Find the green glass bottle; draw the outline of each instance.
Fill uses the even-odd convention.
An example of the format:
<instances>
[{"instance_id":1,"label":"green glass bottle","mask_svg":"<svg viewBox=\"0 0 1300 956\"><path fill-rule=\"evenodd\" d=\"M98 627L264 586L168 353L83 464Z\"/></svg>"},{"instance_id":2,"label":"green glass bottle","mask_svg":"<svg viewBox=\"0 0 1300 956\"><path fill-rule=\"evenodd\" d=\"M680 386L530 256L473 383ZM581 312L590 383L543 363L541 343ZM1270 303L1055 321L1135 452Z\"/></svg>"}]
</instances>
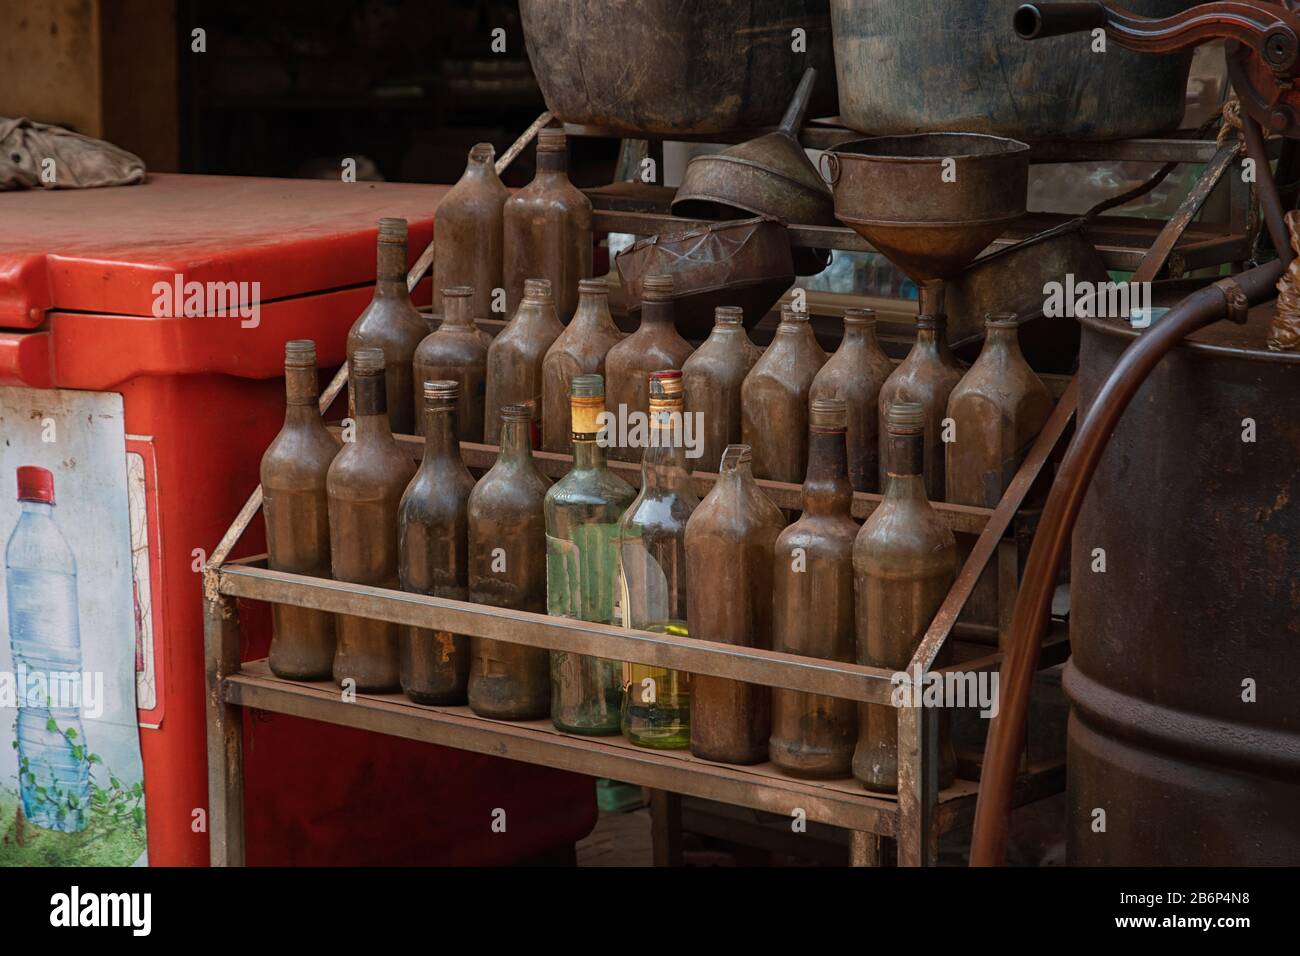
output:
<instances>
[{"instance_id":1,"label":"green glass bottle","mask_svg":"<svg viewBox=\"0 0 1300 956\"><path fill-rule=\"evenodd\" d=\"M569 472L547 491L544 507L547 549L547 612L552 615L607 624L617 624L615 613L619 591L618 559L615 541L619 518L636 495L635 489L607 469L605 448L598 444L599 418L604 409L604 379L599 374L582 374L573 377L570 389L574 465ZM622 663L592 656L551 651L551 718L557 728L569 732L590 735L609 735L621 732Z\"/></svg>"},{"instance_id":2,"label":"green glass bottle","mask_svg":"<svg viewBox=\"0 0 1300 956\"><path fill-rule=\"evenodd\" d=\"M639 494L618 524L622 619L625 627L683 636L688 633L685 534L686 523L698 503L686 464L683 437L683 392L681 371L667 370L649 374L649 442L642 459L642 484ZM632 662L623 666L626 689L623 704L622 731L629 740L637 745L659 748L688 748L690 674Z\"/></svg>"}]
</instances>

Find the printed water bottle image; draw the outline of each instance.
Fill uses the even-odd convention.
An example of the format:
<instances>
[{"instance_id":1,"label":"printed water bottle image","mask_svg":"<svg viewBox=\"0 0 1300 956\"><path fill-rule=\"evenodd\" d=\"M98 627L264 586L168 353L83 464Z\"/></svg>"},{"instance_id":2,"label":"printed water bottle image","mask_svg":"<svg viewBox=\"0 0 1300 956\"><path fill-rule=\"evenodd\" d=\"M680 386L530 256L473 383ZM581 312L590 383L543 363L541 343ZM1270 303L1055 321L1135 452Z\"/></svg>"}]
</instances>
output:
<instances>
[{"instance_id":1,"label":"printed water bottle image","mask_svg":"<svg viewBox=\"0 0 1300 956\"><path fill-rule=\"evenodd\" d=\"M76 564L71 550L56 521L53 474L36 465L17 468L17 496L22 511L5 549L5 574L9 630L14 668L19 679L17 745L22 809L28 823L51 830L77 832L85 829L90 798L90 765L81 718L82 660L78 615Z\"/></svg>"}]
</instances>

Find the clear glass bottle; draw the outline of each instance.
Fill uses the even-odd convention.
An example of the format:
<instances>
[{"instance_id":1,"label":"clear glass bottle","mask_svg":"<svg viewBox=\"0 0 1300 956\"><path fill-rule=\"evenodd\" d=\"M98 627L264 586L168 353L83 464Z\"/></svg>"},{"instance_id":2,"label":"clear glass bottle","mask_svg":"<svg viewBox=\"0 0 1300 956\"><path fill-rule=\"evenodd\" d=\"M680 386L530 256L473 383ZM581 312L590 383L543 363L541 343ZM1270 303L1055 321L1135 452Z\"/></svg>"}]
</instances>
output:
<instances>
[{"instance_id":1,"label":"clear glass bottle","mask_svg":"<svg viewBox=\"0 0 1300 956\"><path fill-rule=\"evenodd\" d=\"M890 408L897 403L919 403L925 419L924 444L925 492L930 500L943 501L945 493L945 453L942 438L942 424L950 395L962 376L962 372L946 345L946 318L922 314L917 317L917 331L915 343L904 360L889 376L881 388L878 401L880 456L880 486L883 491L887 484L886 450L890 442L885 423Z\"/></svg>"},{"instance_id":2,"label":"clear glass bottle","mask_svg":"<svg viewBox=\"0 0 1300 956\"><path fill-rule=\"evenodd\" d=\"M490 143L479 143L471 148L463 175L438 204L434 216L435 256L433 267L433 310L437 315L445 312L442 290L466 285L474 290L472 314L475 319L491 319L490 304L494 288L504 288L503 269L504 205L511 193L501 181L494 167L495 151Z\"/></svg>"},{"instance_id":3,"label":"clear glass bottle","mask_svg":"<svg viewBox=\"0 0 1300 956\"><path fill-rule=\"evenodd\" d=\"M354 440L345 442L328 469L327 480L332 577L336 580L387 588L398 587L398 509L403 494L415 471L414 464L392 435L386 412L385 353L378 349L360 349L350 359L349 383L350 399L355 411ZM332 674L338 683L353 679L356 692L388 692L400 689L399 625L340 613L336 618L337 642Z\"/></svg>"},{"instance_id":4,"label":"clear glass bottle","mask_svg":"<svg viewBox=\"0 0 1300 956\"><path fill-rule=\"evenodd\" d=\"M1045 425L1053 406L1051 394L1023 357L1018 340L1018 323L1014 313L990 313L986 318L986 339L980 355L949 395L947 415L953 422L954 440L945 444L947 502L995 509L1037 435ZM962 620L995 627L998 620L997 568L990 566L986 568L963 611ZM960 558L964 561L973 545L973 538L964 535L958 542Z\"/></svg>"},{"instance_id":5,"label":"clear glass bottle","mask_svg":"<svg viewBox=\"0 0 1300 956\"><path fill-rule=\"evenodd\" d=\"M413 434L415 430L415 409L418 405L413 393L412 364L415 351L427 332L426 322L412 303L407 285L407 220L398 218L384 218L379 221L376 283L373 299L351 327L347 342L349 360L360 349L378 348L385 352L388 414L392 432L400 434Z\"/></svg>"},{"instance_id":6,"label":"clear glass bottle","mask_svg":"<svg viewBox=\"0 0 1300 956\"><path fill-rule=\"evenodd\" d=\"M578 374L571 381L572 450L574 459L572 469L547 492L545 503L547 555L547 614L606 624L622 624L616 613L619 598L618 521L636 495L635 488L607 469L605 449L598 443L599 419L604 409L604 382L599 374ZM620 733L623 674L622 662L591 656L551 651L551 718L557 729L591 736Z\"/></svg>"},{"instance_id":7,"label":"clear glass bottle","mask_svg":"<svg viewBox=\"0 0 1300 956\"><path fill-rule=\"evenodd\" d=\"M742 440L753 448L753 474L759 478L792 483L799 483L805 475L807 458L809 395L813 380L826 361L825 353L816 340L806 312L795 312L788 304L781 306L781 320L771 343L746 377L742 386Z\"/></svg>"},{"instance_id":8,"label":"clear glass bottle","mask_svg":"<svg viewBox=\"0 0 1300 956\"><path fill-rule=\"evenodd\" d=\"M315 343L310 340L292 340L285 344L286 415L284 425L264 454L260 466L269 569L327 579L331 572L329 519L326 483L329 467L340 446L324 425L318 407L318 380ZM273 673L285 679L309 681L328 680L332 674L336 637L333 613L283 604L273 604L269 665Z\"/></svg>"},{"instance_id":9,"label":"clear glass bottle","mask_svg":"<svg viewBox=\"0 0 1300 956\"><path fill-rule=\"evenodd\" d=\"M810 401L839 398L846 402L849 478L855 492L876 492L879 485L879 424L878 401L880 391L895 367L877 341L875 310L852 308L845 311L843 337L839 347L817 374L810 389Z\"/></svg>"},{"instance_id":10,"label":"clear glass bottle","mask_svg":"<svg viewBox=\"0 0 1300 956\"><path fill-rule=\"evenodd\" d=\"M460 387L457 415L459 441L479 442L482 438L485 406L487 352L491 339L475 325L472 315L474 289L462 286L443 290L444 315L437 329L424 337L414 353L413 364L415 381L422 397L424 382L449 380L456 381ZM422 419L415 424L421 430L425 427Z\"/></svg>"},{"instance_id":11,"label":"clear glass bottle","mask_svg":"<svg viewBox=\"0 0 1300 956\"><path fill-rule=\"evenodd\" d=\"M534 410L535 419L530 427L535 447L539 447L542 428L542 366L548 350L565 329L556 316L550 280L529 278L525 283L524 298L509 322L493 341L487 352L485 415L483 443L491 444L499 438L501 426L500 409L508 405L528 402Z\"/></svg>"},{"instance_id":12,"label":"clear glass bottle","mask_svg":"<svg viewBox=\"0 0 1300 956\"><path fill-rule=\"evenodd\" d=\"M647 414L649 405L648 376L657 370L679 370L692 353L692 346L678 334L674 320L673 279L670 275L647 276L643 283L643 300L640 323L636 331L611 348L606 357L606 379L609 410L621 421L627 423L627 434L609 445L610 458L639 462L648 436L643 429L639 436L634 433L635 423Z\"/></svg>"},{"instance_id":13,"label":"clear glass bottle","mask_svg":"<svg viewBox=\"0 0 1300 956\"><path fill-rule=\"evenodd\" d=\"M536 176L530 184L512 195L504 206L504 269L508 308L512 313L522 301L525 279L538 275L551 281L558 315L566 322L576 312L579 281L592 275L592 208L587 196L569 182L567 137L562 128L546 128L538 132L536 154Z\"/></svg>"},{"instance_id":14,"label":"clear glass bottle","mask_svg":"<svg viewBox=\"0 0 1300 956\"><path fill-rule=\"evenodd\" d=\"M531 425L536 411L531 403L516 403L501 408L500 452L494 465L477 484L469 500L469 600L479 604L538 613L546 612L546 542L544 503L550 483L537 469L532 455ZM550 710L549 654L546 649L474 636L471 642L471 667L469 679L469 706L479 715L496 719L529 720L546 717Z\"/></svg>"},{"instance_id":15,"label":"clear glass bottle","mask_svg":"<svg viewBox=\"0 0 1300 956\"><path fill-rule=\"evenodd\" d=\"M683 447L681 372L676 370L662 370L649 373L649 443L642 460L642 484L639 493L618 524L622 616L625 627L681 636L688 635L685 525L699 502L693 490ZM622 727L624 735L634 744L658 748L684 748L689 746L690 674L636 663L626 663Z\"/></svg>"},{"instance_id":16,"label":"clear glass bottle","mask_svg":"<svg viewBox=\"0 0 1300 956\"><path fill-rule=\"evenodd\" d=\"M853 490L849 478L846 440L847 406L843 399L816 399L811 406L809 467L803 487L803 515L780 534L774 549L774 597L773 650L831 661L854 662L856 658L853 549L860 525L850 516ZM858 709L853 701L779 688L772 688L772 732L768 752L773 765L800 777L823 778L848 776L857 735Z\"/></svg>"},{"instance_id":17,"label":"clear glass bottle","mask_svg":"<svg viewBox=\"0 0 1300 956\"><path fill-rule=\"evenodd\" d=\"M857 663L904 671L953 583L957 572L957 551L953 534L929 503L923 481L926 416L919 402L893 404L886 417L886 462L888 479L882 501L858 533L854 546ZM898 778L897 743L897 711L887 704L861 704L858 742L852 760L853 775L869 790L896 793ZM949 786L955 775L955 754L948 731L947 711L939 715L939 786ZM948 645L935 666L946 665Z\"/></svg>"},{"instance_id":18,"label":"clear glass bottle","mask_svg":"<svg viewBox=\"0 0 1300 956\"><path fill-rule=\"evenodd\" d=\"M715 323L708 338L682 365L686 413L700 413L701 430L700 457L690 462L694 469L712 472L718 469L726 445L742 442L741 390L744 379L762 354L762 350L752 343L743 326L743 310L736 306L720 306L715 309Z\"/></svg>"},{"instance_id":19,"label":"clear glass bottle","mask_svg":"<svg viewBox=\"0 0 1300 956\"><path fill-rule=\"evenodd\" d=\"M476 482L461 459L456 420L460 386L453 380L425 382L423 411L425 443L421 464L404 492L399 508L399 585L403 591L462 601L468 600L468 500ZM402 626L400 644L400 686L411 700L426 705L458 705L466 702L470 655L469 637L448 631Z\"/></svg>"},{"instance_id":20,"label":"clear glass bottle","mask_svg":"<svg viewBox=\"0 0 1300 956\"><path fill-rule=\"evenodd\" d=\"M689 634L700 640L767 649L772 647L773 548L785 525L784 515L754 482L750 467L750 448L744 444L732 444L722 453L718 480L691 515L685 531ZM764 686L697 673L691 679L690 714L690 750L701 759L738 764L755 764L768 759L771 690Z\"/></svg>"},{"instance_id":21,"label":"clear glass bottle","mask_svg":"<svg viewBox=\"0 0 1300 956\"><path fill-rule=\"evenodd\" d=\"M542 450L561 454L569 452L572 432L570 425L570 390L572 381L577 375L594 374L602 376L601 405L603 411L603 379L607 352L623 338L610 313L608 279L601 277L581 280L579 284L579 303L575 315L547 352L543 361L542 382Z\"/></svg>"}]
</instances>

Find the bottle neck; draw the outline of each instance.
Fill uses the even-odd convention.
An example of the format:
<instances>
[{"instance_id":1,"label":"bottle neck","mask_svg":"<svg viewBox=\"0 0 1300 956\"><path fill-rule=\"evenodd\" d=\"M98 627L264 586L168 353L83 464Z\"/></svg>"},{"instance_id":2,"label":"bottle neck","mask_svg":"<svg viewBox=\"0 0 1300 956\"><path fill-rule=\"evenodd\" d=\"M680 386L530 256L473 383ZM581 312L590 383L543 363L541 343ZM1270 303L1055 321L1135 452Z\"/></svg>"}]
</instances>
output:
<instances>
[{"instance_id":1,"label":"bottle neck","mask_svg":"<svg viewBox=\"0 0 1300 956\"><path fill-rule=\"evenodd\" d=\"M568 160L568 155L566 151L558 151L554 152L537 152L536 157L536 180L562 178L567 180Z\"/></svg>"},{"instance_id":2,"label":"bottle neck","mask_svg":"<svg viewBox=\"0 0 1300 956\"><path fill-rule=\"evenodd\" d=\"M351 383L357 436L358 441L371 436L391 434L387 407L385 377L381 375L367 375L353 378Z\"/></svg>"},{"instance_id":3,"label":"bottle neck","mask_svg":"<svg viewBox=\"0 0 1300 956\"><path fill-rule=\"evenodd\" d=\"M591 331L601 328L605 323L608 312L608 299L606 295L585 295L580 295L576 312L569 324L569 328L575 328L581 331Z\"/></svg>"},{"instance_id":4,"label":"bottle neck","mask_svg":"<svg viewBox=\"0 0 1300 956\"><path fill-rule=\"evenodd\" d=\"M846 436L844 431L831 431L821 432L813 429L809 438L809 461L807 474L803 487L803 505L805 514L850 514L853 490L848 475Z\"/></svg>"},{"instance_id":5,"label":"bottle neck","mask_svg":"<svg viewBox=\"0 0 1300 956\"><path fill-rule=\"evenodd\" d=\"M986 332L986 340L979 357L989 356L991 360L1008 361L1024 360L1020 347L1017 329L1011 328L988 328Z\"/></svg>"},{"instance_id":6,"label":"bottle neck","mask_svg":"<svg viewBox=\"0 0 1300 956\"><path fill-rule=\"evenodd\" d=\"M891 435L887 438L887 483L884 493L885 500L926 500L923 472L924 438L923 434Z\"/></svg>"},{"instance_id":7,"label":"bottle neck","mask_svg":"<svg viewBox=\"0 0 1300 956\"><path fill-rule=\"evenodd\" d=\"M21 514L26 515L30 515L52 519L54 506L49 502L30 501L24 500L19 502Z\"/></svg>"},{"instance_id":8,"label":"bottle neck","mask_svg":"<svg viewBox=\"0 0 1300 956\"><path fill-rule=\"evenodd\" d=\"M474 328L471 312L471 299L444 297L444 313L439 329L467 329Z\"/></svg>"},{"instance_id":9,"label":"bottle neck","mask_svg":"<svg viewBox=\"0 0 1300 956\"><path fill-rule=\"evenodd\" d=\"M429 406L424 407L425 444L422 462L422 468L441 459L460 459L456 409L455 404Z\"/></svg>"},{"instance_id":10,"label":"bottle neck","mask_svg":"<svg viewBox=\"0 0 1300 956\"><path fill-rule=\"evenodd\" d=\"M315 367L294 367L286 367L286 408L285 423L296 425L309 423L314 419L319 420L317 371Z\"/></svg>"},{"instance_id":11,"label":"bottle neck","mask_svg":"<svg viewBox=\"0 0 1300 956\"><path fill-rule=\"evenodd\" d=\"M406 283L406 243L384 242L380 241L377 247L377 268L375 294L376 298L389 297L409 300L409 294Z\"/></svg>"},{"instance_id":12,"label":"bottle neck","mask_svg":"<svg viewBox=\"0 0 1300 956\"><path fill-rule=\"evenodd\" d=\"M681 481L689 481L683 438L683 414L680 406L672 410L664 411L652 411L650 417L650 443L643 456L642 480L644 487L650 490L671 490L681 486Z\"/></svg>"},{"instance_id":13,"label":"bottle neck","mask_svg":"<svg viewBox=\"0 0 1300 956\"><path fill-rule=\"evenodd\" d=\"M503 420L501 431L499 459L512 464L531 463L531 421L523 421Z\"/></svg>"},{"instance_id":14,"label":"bottle neck","mask_svg":"<svg viewBox=\"0 0 1300 956\"><path fill-rule=\"evenodd\" d=\"M574 462L573 466L575 470L590 471L604 471L607 467L607 450L599 444L594 435L589 438L575 438L572 443Z\"/></svg>"},{"instance_id":15,"label":"bottle neck","mask_svg":"<svg viewBox=\"0 0 1300 956\"><path fill-rule=\"evenodd\" d=\"M641 312L640 329L648 328L675 327L674 306L671 301L649 300L643 300Z\"/></svg>"}]
</instances>

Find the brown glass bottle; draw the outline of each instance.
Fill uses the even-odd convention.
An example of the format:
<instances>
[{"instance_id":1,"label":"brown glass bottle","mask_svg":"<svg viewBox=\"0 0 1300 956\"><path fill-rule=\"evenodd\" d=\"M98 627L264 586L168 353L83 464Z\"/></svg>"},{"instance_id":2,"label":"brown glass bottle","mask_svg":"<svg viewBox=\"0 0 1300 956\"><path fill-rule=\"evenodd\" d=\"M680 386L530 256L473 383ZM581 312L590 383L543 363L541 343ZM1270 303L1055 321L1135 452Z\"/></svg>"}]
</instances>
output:
<instances>
[{"instance_id":1,"label":"brown glass bottle","mask_svg":"<svg viewBox=\"0 0 1300 956\"><path fill-rule=\"evenodd\" d=\"M945 444L947 502L995 509L1030 446L1047 421L1054 403L1048 390L1024 359L1018 340L1018 324L1014 313L990 313L986 318L986 340L978 358L949 396L947 416L953 421L954 440ZM964 610L963 619L986 625L997 625L997 569L988 566L983 573ZM963 561L971 547L970 538L958 542Z\"/></svg>"},{"instance_id":2,"label":"brown glass bottle","mask_svg":"<svg viewBox=\"0 0 1300 956\"><path fill-rule=\"evenodd\" d=\"M557 313L565 322L576 312L579 281L592 275L592 209L590 200L568 180L567 137L561 128L546 128L537 134L536 175L531 183L510 197L504 206L504 270L508 308L512 313L522 301L525 280L531 276L551 280Z\"/></svg>"},{"instance_id":3,"label":"brown glass bottle","mask_svg":"<svg viewBox=\"0 0 1300 956\"><path fill-rule=\"evenodd\" d=\"M889 443L885 422L889 409L896 403L919 403L924 417L924 474L926 495L930 500L943 501L945 493L943 426L949 396L963 374L946 347L945 318L922 314L917 317L917 339L906 358L889 376L881 388L878 401L880 456L880 486L883 492L887 482L886 449Z\"/></svg>"},{"instance_id":4,"label":"brown glass bottle","mask_svg":"<svg viewBox=\"0 0 1300 956\"><path fill-rule=\"evenodd\" d=\"M639 435L633 430L636 424L647 420L649 404L648 384L650 372L664 370L680 370L693 351L691 345L678 334L674 323L673 278L666 276L647 276L643 283L643 300L640 323L636 331L611 348L606 357L607 408L616 419L627 424L627 435L609 435L609 456L618 460L640 461L649 433L647 423ZM641 413L637 418L628 418L633 413Z\"/></svg>"},{"instance_id":5,"label":"brown glass bottle","mask_svg":"<svg viewBox=\"0 0 1300 956\"><path fill-rule=\"evenodd\" d=\"M285 343L286 414L283 427L264 453L260 467L269 569L324 578L330 577L330 542L326 474L340 446L325 427L318 410L318 383L315 343L310 340L295 340ZM268 663L274 674L285 679L310 681L330 679L335 649L335 626L333 613L275 603L272 607L273 632Z\"/></svg>"},{"instance_id":6,"label":"brown glass bottle","mask_svg":"<svg viewBox=\"0 0 1300 956\"><path fill-rule=\"evenodd\" d=\"M817 374L810 389L810 401L838 398L845 401L847 408L847 433L849 479L856 492L876 492L879 486L879 427L878 398L882 387L895 367L880 346L876 334L876 318L873 310L852 308L845 311L843 337L839 347Z\"/></svg>"},{"instance_id":7,"label":"brown glass bottle","mask_svg":"<svg viewBox=\"0 0 1300 956\"><path fill-rule=\"evenodd\" d=\"M484 407L487 353L490 338L475 325L472 316L473 289L462 286L443 290L445 315L436 331L427 335L420 343L414 354L413 364L415 379L422 397L424 382L449 380L458 382L460 389L457 412L458 438L463 441L479 442L483 436ZM424 424L422 419L415 424L422 431Z\"/></svg>"},{"instance_id":8,"label":"brown glass bottle","mask_svg":"<svg viewBox=\"0 0 1300 956\"><path fill-rule=\"evenodd\" d=\"M807 463L809 395L813 380L826 361L825 353L816 340L807 313L794 311L789 305L781 305L781 320L771 343L746 377L742 387L742 439L753 448L753 473L759 478L794 483L803 480Z\"/></svg>"},{"instance_id":9,"label":"brown glass bottle","mask_svg":"<svg viewBox=\"0 0 1300 956\"><path fill-rule=\"evenodd\" d=\"M471 148L464 174L439 202L434 215L435 257L433 268L433 307L436 314L444 313L442 290L466 285L474 289L472 314L475 319L490 319L490 304L494 288L504 288L503 267L504 205L510 194L494 169L494 150L491 144L480 143Z\"/></svg>"},{"instance_id":10,"label":"brown glass bottle","mask_svg":"<svg viewBox=\"0 0 1300 956\"><path fill-rule=\"evenodd\" d=\"M853 549L859 526L851 516L853 489L849 481L846 445L847 406L843 399L817 399L810 409L809 464L803 488L803 515L780 534L774 549L773 650L831 661L850 662L856 661ZM772 688L772 732L769 745L769 759L781 769L798 776L820 778L849 776L857 731L857 706L851 701L780 688Z\"/></svg>"},{"instance_id":11,"label":"brown glass bottle","mask_svg":"<svg viewBox=\"0 0 1300 956\"><path fill-rule=\"evenodd\" d=\"M427 332L426 322L412 303L407 286L407 223L405 219L383 218L379 225L376 284L373 299L351 327L347 342L349 360L359 349L378 348L384 352L386 363L387 398L390 427L394 433L413 434L415 429L412 369L414 353ZM350 405L350 414L356 415L355 408Z\"/></svg>"},{"instance_id":12,"label":"brown glass bottle","mask_svg":"<svg viewBox=\"0 0 1300 956\"><path fill-rule=\"evenodd\" d=\"M355 416L353 441L346 440L328 469L327 482L332 577L340 581L390 588L398 586L398 506L415 469L410 457L393 438L386 413L385 353L378 349L361 349L350 358L349 389ZM337 642L332 675L341 684L350 678L356 691L387 692L399 689L399 625L340 613L336 618Z\"/></svg>"},{"instance_id":13,"label":"brown glass bottle","mask_svg":"<svg viewBox=\"0 0 1300 956\"><path fill-rule=\"evenodd\" d=\"M421 464L406 489L399 506L399 584L403 591L463 601L468 599L468 530L467 503L476 482L462 461L457 433L457 408L460 386L453 380L425 382L423 411L425 443ZM470 658L469 637L447 631L405 626L401 628L400 651L401 688L414 702L432 705L465 704Z\"/></svg>"},{"instance_id":14,"label":"brown glass bottle","mask_svg":"<svg viewBox=\"0 0 1300 956\"><path fill-rule=\"evenodd\" d=\"M545 498L550 483L535 467L531 451L531 424L535 410L530 403L518 403L501 408L500 452L494 466L481 478L469 500L469 600L481 604L546 614L547 610ZM550 713L550 670L548 649L476 637L472 639L468 705L479 715L497 719L526 720L544 718Z\"/></svg>"},{"instance_id":15,"label":"brown glass bottle","mask_svg":"<svg viewBox=\"0 0 1300 956\"><path fill-rule=\"evenodd\" d=\"M857 663L904 671L955 579L958 558L953 534L928 502L924 486L925 412L917 402L893 404L886 419L886 483L883 500L860 530L854 545ZM852 763L853 775L870 791L897 792L897 709L885 704L862 704L860 708L859 736ZM939 714L939 786L949 786L955 775L955 755L950 738L946 711ZM946 646L935 666L947 664Z\"/></svg>"},{"instance_id":16,"label":"brown glass bottle","mask_svg":"<svg viewBox=\"0 0 1300 956\"><path fill-rule=\"evenodd\" d=\"M748 647L771 649L773 547L785 524L783 514L755 484L750 468L750 448L740 443L725 448L717 481L688 519L685 534L688 632L693 638ZM770 728L770 692L767 687L709 675L693 674L690 701L690 750L697 758L737 764L750 764L766 761Z\"/></svg>"},{"instance_id":17,"label":"brown glass bottle","mask_svg":"<svg viewBox=\"0 0 1300 956\"><path fill-rule=\"evenodd\" d=\"M542 375L542 450L564 454L570 452L571 432L570 388L574 377L584 374L604 375L606 354L621 340L622 334L612 319L608 303L609 286L606 278L582 279L579 284L579 303L575 315L544 356Z\"/></svg>"},{"instance_id":18,"label":"brown glass bottle","mask_svg":"<svg viewBox=\"0 0 1300 956\"><path fill-rule=\"evenodd\" d=\"M542 429L542 365L548 350L565 329L556 316L551 284L547 279L527 279L524 298L505 328L494 339L488 351L483 442L493 444L500 435L500 409L511 404L530 403L536 417L531 426L535 441Z\"/></svg>"},{"instance_id":19,"label":"brown glass bottle","mask_svg":"<svg viewBox=\"0 0 1300 956\"><path fill-rule=\"evenodd\" d=\"M715 324L709 336L682 366L686 413L699 413L701 425L700 457L690 462L694 469L712 472L718 470L723 450L730 444L740 443L742 435L741 387L746 376L763 352L750 340L743 326L743 311L740 307L725 306L715 309Z\"/></svg>"}]
</instances>

